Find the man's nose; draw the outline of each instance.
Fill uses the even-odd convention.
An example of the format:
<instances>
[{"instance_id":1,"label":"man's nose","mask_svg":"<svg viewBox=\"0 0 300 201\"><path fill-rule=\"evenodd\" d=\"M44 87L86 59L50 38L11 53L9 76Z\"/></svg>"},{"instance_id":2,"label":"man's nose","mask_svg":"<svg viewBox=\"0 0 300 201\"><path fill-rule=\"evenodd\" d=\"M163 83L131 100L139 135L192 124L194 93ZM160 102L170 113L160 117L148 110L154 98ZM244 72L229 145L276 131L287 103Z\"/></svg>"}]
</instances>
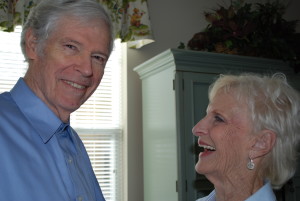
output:
<instances>
[{"instance_id":1,"label":"man's nose","mask_svg":"<svg viewBox=\"0 0 300 201\"><path fill-rule=\"evenodd\" d=\"M92 58L88 55L86 54L84 54L80 56L77 67L75 68L80 72L81 72L82 75L86 77L90 77L93 73L92 66L92 60L91 60Z\"/></svg>"}]
</instances>

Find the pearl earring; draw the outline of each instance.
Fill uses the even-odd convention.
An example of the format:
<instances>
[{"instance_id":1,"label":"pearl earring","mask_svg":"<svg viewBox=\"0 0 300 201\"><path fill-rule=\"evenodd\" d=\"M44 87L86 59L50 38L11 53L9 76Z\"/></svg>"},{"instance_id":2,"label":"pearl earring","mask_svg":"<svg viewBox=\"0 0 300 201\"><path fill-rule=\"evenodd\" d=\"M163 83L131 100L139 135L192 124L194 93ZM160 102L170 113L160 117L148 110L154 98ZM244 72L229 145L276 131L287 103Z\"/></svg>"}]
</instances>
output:
<instances>
[{"instance_id":1,"label":"pearl earring","mask_svg":"<svg viewBox=\"0 0 300 201\"><path fill-rule=\"evenodd\" d=\"M250 158L249 157L250 160L247 165L247 167L249 170L253 170L255 166L255 165L252 159Z\"/></svg>"}]
</instances>

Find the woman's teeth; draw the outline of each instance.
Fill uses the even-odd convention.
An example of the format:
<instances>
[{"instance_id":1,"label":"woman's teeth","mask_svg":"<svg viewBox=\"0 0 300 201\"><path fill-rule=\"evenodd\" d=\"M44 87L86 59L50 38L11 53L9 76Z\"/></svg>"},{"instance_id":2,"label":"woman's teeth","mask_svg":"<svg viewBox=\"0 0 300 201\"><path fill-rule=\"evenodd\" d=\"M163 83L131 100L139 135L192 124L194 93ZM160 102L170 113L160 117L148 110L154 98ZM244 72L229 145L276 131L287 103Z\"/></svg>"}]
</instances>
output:
<instances>
[{"instance_id":1,"label":"woman's teeth","mask_svg":"<svg viewBox=\"0 0 300 201\"><path fill-rule=\"evenodd\" d=\"M207 150L213 151L217 150L213 147L208 145L199 145L199 147L201 147Z\"/></svg>"}]
</instances>

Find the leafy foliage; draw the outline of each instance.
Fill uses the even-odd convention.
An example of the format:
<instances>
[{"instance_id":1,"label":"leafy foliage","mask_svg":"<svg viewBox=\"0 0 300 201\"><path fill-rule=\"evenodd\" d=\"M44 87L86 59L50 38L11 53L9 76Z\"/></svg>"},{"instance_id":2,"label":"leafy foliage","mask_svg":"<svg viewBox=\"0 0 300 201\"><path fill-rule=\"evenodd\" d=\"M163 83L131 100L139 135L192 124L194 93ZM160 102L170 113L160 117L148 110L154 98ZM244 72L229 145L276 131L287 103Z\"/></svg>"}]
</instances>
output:
<instances>
[{"instance_id":1,"label":"leafy foliage","mask_svg":"<svg viewBox=\"0 0 300 201\"><path fill-rule=\"evenodd\" d=\"M277 0L273 2L261 3L245 3L241 0L231 1L230 6L226 8L222 6L213 12L204 12L205 19L210 23L202 32L196 33L188 43L187 47L192 50L214 52L267 58L276 59L280 59L289 62L297 73L300 69L300 64L299 60L300 56L300 34L295 31L298 21L299 20L288 21L283 18L286 8L284 4Z\"/></svg>"}]
</instances>

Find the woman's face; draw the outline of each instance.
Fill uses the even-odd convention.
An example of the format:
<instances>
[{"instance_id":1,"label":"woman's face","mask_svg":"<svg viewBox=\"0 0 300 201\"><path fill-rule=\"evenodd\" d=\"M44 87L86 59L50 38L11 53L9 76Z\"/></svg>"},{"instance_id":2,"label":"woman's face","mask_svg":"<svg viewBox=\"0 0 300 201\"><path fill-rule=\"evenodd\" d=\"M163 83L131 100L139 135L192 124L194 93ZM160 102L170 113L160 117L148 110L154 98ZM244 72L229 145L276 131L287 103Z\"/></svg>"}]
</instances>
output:
<instances>
[{"instance_id":1,"label":"woman's face","mask_svg":"<svg viewBox=\"0 0 300 201\"><path fill-rule=\"evenodd\" d=\"M198 173L206 175L207 178L216 176L218 177L223 176L238 175L247 169L246 166L249 159L250 142L252 129L251 121L249 117L249 111L246 103L242 101L236 101L231 93L218 92L216 95L207 107L207 115L193 127L193 134L198 137L198 143L200 147L204 147L204 151L199 154L199 159L195 167L195 168Z\"/></svg>"}]
</instances>

